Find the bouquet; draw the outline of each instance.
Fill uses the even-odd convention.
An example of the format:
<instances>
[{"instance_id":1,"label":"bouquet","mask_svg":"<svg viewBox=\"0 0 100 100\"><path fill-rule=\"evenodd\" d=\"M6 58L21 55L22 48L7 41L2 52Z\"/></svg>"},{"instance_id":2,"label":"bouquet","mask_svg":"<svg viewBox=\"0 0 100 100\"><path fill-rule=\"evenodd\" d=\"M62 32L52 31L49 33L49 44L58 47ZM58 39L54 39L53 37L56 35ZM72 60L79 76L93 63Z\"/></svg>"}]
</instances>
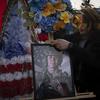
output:
<instances>
[{"instance_id":1,"label":"bouquet","mask_svg":"<svg viewBox=\"0 0 100 100\"><path fill-rule=\"evenodd\" d=\"M55 32L57 32L63 30L63 29L67 31L67 33L70 29L71 30L70 20L72 16L71 12L69 11L73 8L72 7L70 0L27 0L27 5L28 3L29 10L28 12L24 12L23 14L26 18L27 16L28 21L27 21L26 25L30 26L34 34L33 34L36 40L39 41L45 41L51 38Z\"/></svg>"}]
</instances>

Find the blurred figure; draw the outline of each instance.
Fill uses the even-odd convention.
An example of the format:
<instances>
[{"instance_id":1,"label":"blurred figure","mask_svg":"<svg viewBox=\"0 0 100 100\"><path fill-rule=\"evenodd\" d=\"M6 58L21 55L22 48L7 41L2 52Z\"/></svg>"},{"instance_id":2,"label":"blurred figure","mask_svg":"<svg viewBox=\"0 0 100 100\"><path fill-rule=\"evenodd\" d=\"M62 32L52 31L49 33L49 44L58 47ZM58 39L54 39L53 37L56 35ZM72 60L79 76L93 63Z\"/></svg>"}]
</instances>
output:
<instances>
[{"instance_id":1,"label":"blurred figure","mask_svg":"<svg viewBox=\"0 0 100 100\"><path fill-rule=\"evenodd\" d=\"M81 92L92 91L96 94L97 97L97 99L100 94L100 63L100 16L94 9L90 8L85 8L81 10L81 22L79 28L79 29L81 40L79 43L79 45L74 44L69 41L62 39L53 40L51 41L51 45L52 45L59 49L60 50L67 50L72 57L76 61L74 66L79 66L80 71L79 74L79 81L78 83L79 87L79 91Z\"/></svg>"},{"instance_id":2,"label":"blurred figure","mask_svg":"<svg viewBox=\"0 0 100 100\"><path fill-rule=\"evenodd\" d=\"M37 99L42 100L43 98L43 100L47 98L47 99L50 98L55 98L67 96L71 96L72 95L71 91L72 93L72 89L69 88L71 88L70 77L69 77L67 72L62 72L62 70L58 68L62 65L61 64L63 59L62 55L60 58L55 55L48 55L47 58L47 69L44 74L43 80L38 89L37 90Z\"/></svg>"}]
</instances>

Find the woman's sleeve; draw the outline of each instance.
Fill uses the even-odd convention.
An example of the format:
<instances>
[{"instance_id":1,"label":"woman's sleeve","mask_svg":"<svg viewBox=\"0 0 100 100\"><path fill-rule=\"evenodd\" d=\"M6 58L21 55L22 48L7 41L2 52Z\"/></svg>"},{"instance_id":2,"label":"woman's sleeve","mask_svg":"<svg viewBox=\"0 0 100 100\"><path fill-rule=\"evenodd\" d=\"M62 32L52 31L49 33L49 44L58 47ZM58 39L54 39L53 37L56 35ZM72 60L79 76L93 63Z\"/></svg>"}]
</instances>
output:
<instances>
[{"instance_id":1,"label":"woman's sleeve","mask_svg":"<svg viewBox=\"0 0 100 100\"><path fill-rule=\"evenodd\" d=\"M87 49L88 48L82 48L77 45L72 44L69 48L68 51L70 55L76 57L74 58L78 59L83 62L87 64L91 67L99 68L98 67L99 64L100 66L100 41L94 41L90 44L88 45L91 46Z\"/></svg>"}]
</instances>

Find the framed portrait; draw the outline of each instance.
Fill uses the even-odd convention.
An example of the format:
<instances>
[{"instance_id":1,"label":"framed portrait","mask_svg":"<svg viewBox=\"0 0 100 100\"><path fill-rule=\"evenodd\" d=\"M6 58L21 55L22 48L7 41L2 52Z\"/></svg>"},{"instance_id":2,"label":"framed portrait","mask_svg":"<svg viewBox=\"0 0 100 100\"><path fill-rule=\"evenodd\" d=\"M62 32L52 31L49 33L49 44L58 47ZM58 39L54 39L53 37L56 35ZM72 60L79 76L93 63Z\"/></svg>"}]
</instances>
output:
<instances>
[{"instance_id":1,"label":"framed portrait","mask_svg":"<svg viewBox=\"0 0 100 100\"><path fill-rule=\"evenodd\" d=\"M33 78L34 94L34 99L37 100L53 99L57 98L70 97L75 96L75 92L73 79L72 68L71 64L70 57L67 52L63 52L58 50L52 46L48 44L32 44L32 60L33 74Z\"/></svg>"}]
</instances>

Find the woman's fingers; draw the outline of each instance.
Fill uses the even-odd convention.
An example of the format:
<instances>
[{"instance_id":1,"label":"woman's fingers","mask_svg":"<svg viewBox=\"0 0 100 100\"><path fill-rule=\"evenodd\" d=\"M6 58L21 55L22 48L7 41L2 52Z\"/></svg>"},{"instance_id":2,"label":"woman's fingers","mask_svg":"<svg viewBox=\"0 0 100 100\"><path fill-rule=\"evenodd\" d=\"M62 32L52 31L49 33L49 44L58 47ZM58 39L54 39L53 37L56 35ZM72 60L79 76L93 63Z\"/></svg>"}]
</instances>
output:
<instances>
[{"instance_id":1,"label":"woman's fingers","mask_svg":"<svg viewBox=\"0 0 100 100\"><path fill-rule=\"evenodd\" d=\"M50 41L51 46L52 45L54 45L58 44L58 41L57 40L54 40Z\"/></svg>"},{"instance_id":2,"label":"woman's fingers","mask_svg":"<svg viewBox=\"0 0 100 100\"><path fill-rule=\"evenodd\" d=\"M53 40L49 43L52 45L61 50L67 49L70 42L66 40L62 39L56 39L58 40Z\"/></svg>"}]
</instances>

